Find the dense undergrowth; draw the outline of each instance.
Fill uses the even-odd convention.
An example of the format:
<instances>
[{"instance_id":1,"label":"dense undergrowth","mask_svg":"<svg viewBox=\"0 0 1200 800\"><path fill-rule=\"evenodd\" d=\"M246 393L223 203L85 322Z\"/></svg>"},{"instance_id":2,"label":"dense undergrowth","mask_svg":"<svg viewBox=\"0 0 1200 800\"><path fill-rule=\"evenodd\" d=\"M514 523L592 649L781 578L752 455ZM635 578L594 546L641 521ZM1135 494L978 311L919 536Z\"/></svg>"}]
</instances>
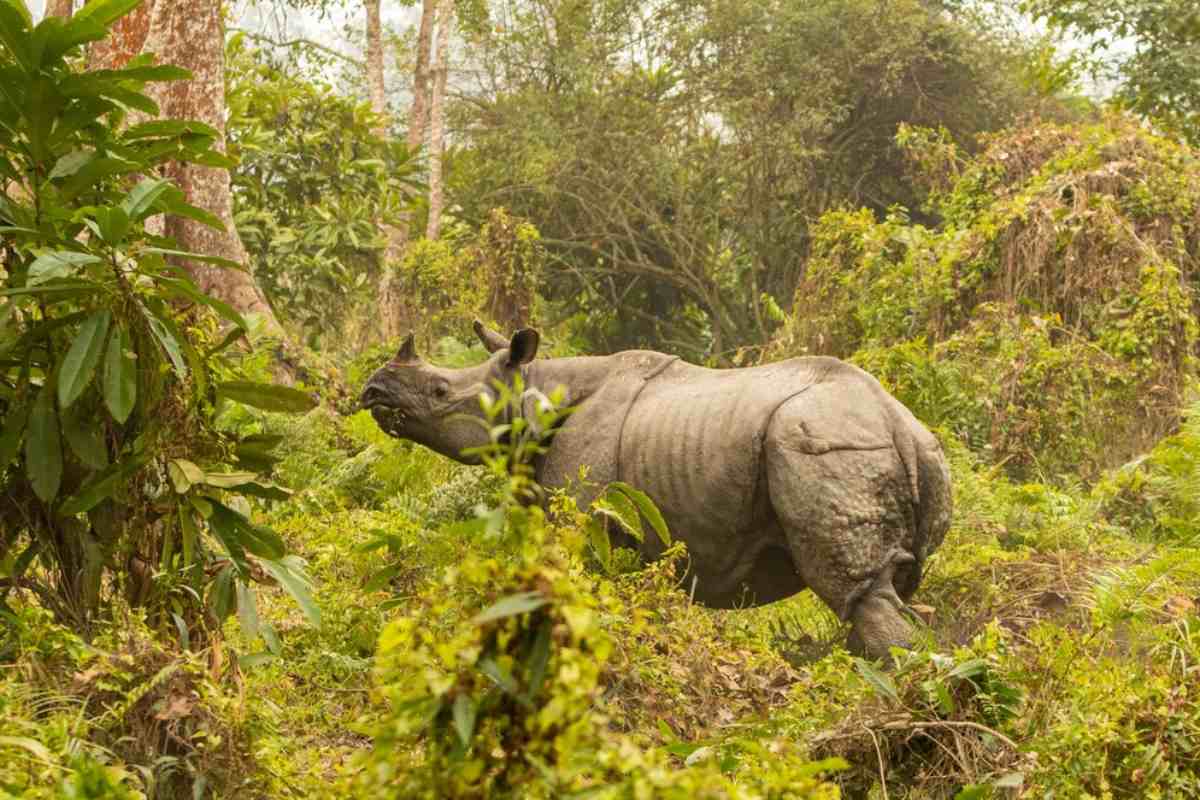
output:
<instances>
[{"instance_id":1,"label":"dense undergrowth","mask_svg":"<svg viewBox=\"0 0 1200 800\"><path fill-rule=\"evenodd\" d=\"M493 535L474 519L476 504L502 509L506 482L380 435L365 413L342 419L317 410L300 419L250 412L236 424L286 434L293 445L275 477L297 491L293 504L263 513L306 561L322 606L322 626L314 629L282 592L263 591L258 612L282 639L277 655L254 643L231 620L224 643L193 654L163 646L131 611L87 644L31 606L23 606L3 645L0 784L10 796L115 796L118 787L150 793L177 771L203 781L221 796L559 796L593 785L613 797L824 797L833 785L848 797L880 797L880 775L887 777L888 797L1186 797L1200 790L1200 619L1200 520L1195 507L1195 461L1200 455L1200 407L1194 407L1186 425L1139 461L1109 473L1091 489L1013 483L962 446L951 446L957 507L954 528L930 564L917 609L927 620L920 645L887 674L844 654L837 621L808 595L756 610L713 612L689 604L666 561L646 569L600 571L575 508L559 500L548 514L511 507ZM545 654L538 682L527 671L539 646Z\"/></svg>"}]
</instances>

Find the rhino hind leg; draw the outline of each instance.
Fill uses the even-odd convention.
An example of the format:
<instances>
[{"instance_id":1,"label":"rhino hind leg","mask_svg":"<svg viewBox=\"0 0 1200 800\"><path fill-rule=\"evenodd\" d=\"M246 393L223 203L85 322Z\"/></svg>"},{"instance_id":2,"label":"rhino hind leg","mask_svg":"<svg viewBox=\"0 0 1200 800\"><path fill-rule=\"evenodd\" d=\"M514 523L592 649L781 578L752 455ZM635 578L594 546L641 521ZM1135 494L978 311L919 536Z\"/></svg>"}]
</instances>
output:
<instances>
[{"instance_id":1,"label":"rhino hind leg","mask_svg":"<svg viewBox=\"0 0 1200 800\"><path fill-rule=\"evenodd\" d=\"M847 647L865 657L888 659L890 647L909 647L913 631L903 613L905 606L896 588L897 582L909 596L917 581L909 573L918 566L912 553L915 527L910 485L900 457L889 444L812 452L812 426L799 423L790 402L772 421L765 444L767 482L772 508L786 535L794 563L804 581L840 619L853 624Z\"/></svg>"},{"instance_id":2,"label":"rhino hind leg","mask_svg":"<svg viewBox=\"0 0 1200 800\"><path fill-rule=\"evenodd\" d=\"M893 566L884 567L866 591L854 601L849 616L852 623L852 629L846 647L854 654L874 660L881 659L890 664L891 658L890 647L906 648L910 646L913 631L911 626L905 618L906 607L893 586Z\"/></svg>"}]
</instances>

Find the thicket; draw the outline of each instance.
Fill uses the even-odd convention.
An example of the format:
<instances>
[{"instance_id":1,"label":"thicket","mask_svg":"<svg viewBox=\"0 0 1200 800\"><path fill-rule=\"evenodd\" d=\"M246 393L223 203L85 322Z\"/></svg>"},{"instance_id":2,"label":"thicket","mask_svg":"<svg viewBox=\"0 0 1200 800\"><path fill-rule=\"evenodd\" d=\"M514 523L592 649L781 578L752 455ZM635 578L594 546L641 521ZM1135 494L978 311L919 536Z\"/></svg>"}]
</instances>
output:
<instances>
[{"instance_id":1,"label":"thicket","mask_svg":"<svg viewBox=\"0 0 1200 800\"><path fill-rule=\"evenodd\" d=\"M1180 409L1195 387L1200 283L1200 163L1191 149L1116 117L1089 126L1034 125L991 136L981 154L969 158L942 132L905 128L900 132L917 176L932 188L928 209L943 221L935 228L916 223L899 207L880 220L868 212L838 211L825 216L815 230L813 250L787 329L774 343L772 355L801 352L849 357L875 374L926 422L945 427L1015 475L1054 479L1075 475L1094 479L1100 470L1127 462L1179 427Z\"/></svg>"},{"instance_id":2,"label":"thicket","mask_svg":"<svg viewBox=\"0 0 1200 800\"><path fill-rule=\"evenodd\" d=\"M156 168L169 160L228 166L229 160L213 148L217 133L208 126L183 120L156 120L157 106L142 90L146 83L187 77L184 71L139 57L120 70L85 71L80 68L81 46L102 38L130 4L108 0L91 4L69 21L52 18L33 26L28 10L20 3L0 3L0 224L4 230L0 289L0 615L18 638L26 620L40 620L37 609L23 605L30 599L83 638L118 635L132 614L144 627L128 663L112 665L87 702L103 703L115 691L129 713L139 706L139 696L122 692L126 672L156 665L156 685L191 684L203 649L235 610L248 634L278 648L273 627L258 622L255 585L274 581L287 588L315 620L317 616L300 562L288 554L280 535L250 519L249 498L285 501L289 494L255 473L270 464L269 451L278 439L239 437L221 428L219 414L232 403L303 412L314 405L301 390L246 380L227 348L246 336L250 325L233 308L198 291L180 259L242 267L201 253L181 253L173 240L156 233L147 220L159 214L181 215L214 227L222 224L206 211L188 204L170 181L155 177ZM155 741L150 755L196 755L194 731L135 733L134 741ZM101 727L114 733L111 746L133 761L143 757L117 734L143 715L115 714ZM77 656L94 655L81 641L68 645ZM168 781L188 781L185 767Z\"/></svg>"}]
</instances>

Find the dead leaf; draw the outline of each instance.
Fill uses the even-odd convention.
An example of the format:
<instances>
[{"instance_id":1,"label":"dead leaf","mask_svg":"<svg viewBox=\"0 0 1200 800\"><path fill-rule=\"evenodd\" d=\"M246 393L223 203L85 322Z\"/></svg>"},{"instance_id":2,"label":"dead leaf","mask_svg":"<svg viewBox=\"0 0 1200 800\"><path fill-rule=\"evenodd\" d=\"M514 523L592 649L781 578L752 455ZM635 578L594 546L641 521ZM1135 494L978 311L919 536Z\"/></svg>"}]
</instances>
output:
<instances>
[{"instance_id":1,"label":"dead leaf","mask_svg":"<svg viewBox=\"0 0 1200 800\"><path fill-rule=\"evenodd\" d=\"M156 719L165 721L185 718L190 715L194 707L194 702L188 697L184 695L173 695L167 701L164 707L160 708L154 715Z\"/></svg>"}]
</instances>

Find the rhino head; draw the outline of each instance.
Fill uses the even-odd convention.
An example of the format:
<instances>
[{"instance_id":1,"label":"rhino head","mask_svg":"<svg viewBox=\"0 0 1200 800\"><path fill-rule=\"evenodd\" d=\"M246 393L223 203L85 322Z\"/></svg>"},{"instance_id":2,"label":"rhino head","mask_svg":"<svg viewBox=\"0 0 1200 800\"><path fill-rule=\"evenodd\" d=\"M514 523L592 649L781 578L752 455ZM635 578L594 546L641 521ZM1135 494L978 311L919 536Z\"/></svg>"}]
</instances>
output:
<instances>
[{"instance_id":1,"label":"rhino head","mask_svg":"<svg viewBox=\"0 0 1200 800\"><path fill-rule=\"evenodd\" d=\"M492 356L477 366L459 369L443 368L424 362L416 353L413 335L409 335L395 356L371 375L361 395L361 406L370 410L377 423L388 435L417 442L441 454L464 463L478 463L478 459L462 453L466 449L488 444L488 431L479 399L481 394L493 398L495 384L511 385L514 375L536 356L540 340L538 332L532 329L519 330L510 340L486 328L476 319L473 328Z\"/></svg>"}]
</instances>

